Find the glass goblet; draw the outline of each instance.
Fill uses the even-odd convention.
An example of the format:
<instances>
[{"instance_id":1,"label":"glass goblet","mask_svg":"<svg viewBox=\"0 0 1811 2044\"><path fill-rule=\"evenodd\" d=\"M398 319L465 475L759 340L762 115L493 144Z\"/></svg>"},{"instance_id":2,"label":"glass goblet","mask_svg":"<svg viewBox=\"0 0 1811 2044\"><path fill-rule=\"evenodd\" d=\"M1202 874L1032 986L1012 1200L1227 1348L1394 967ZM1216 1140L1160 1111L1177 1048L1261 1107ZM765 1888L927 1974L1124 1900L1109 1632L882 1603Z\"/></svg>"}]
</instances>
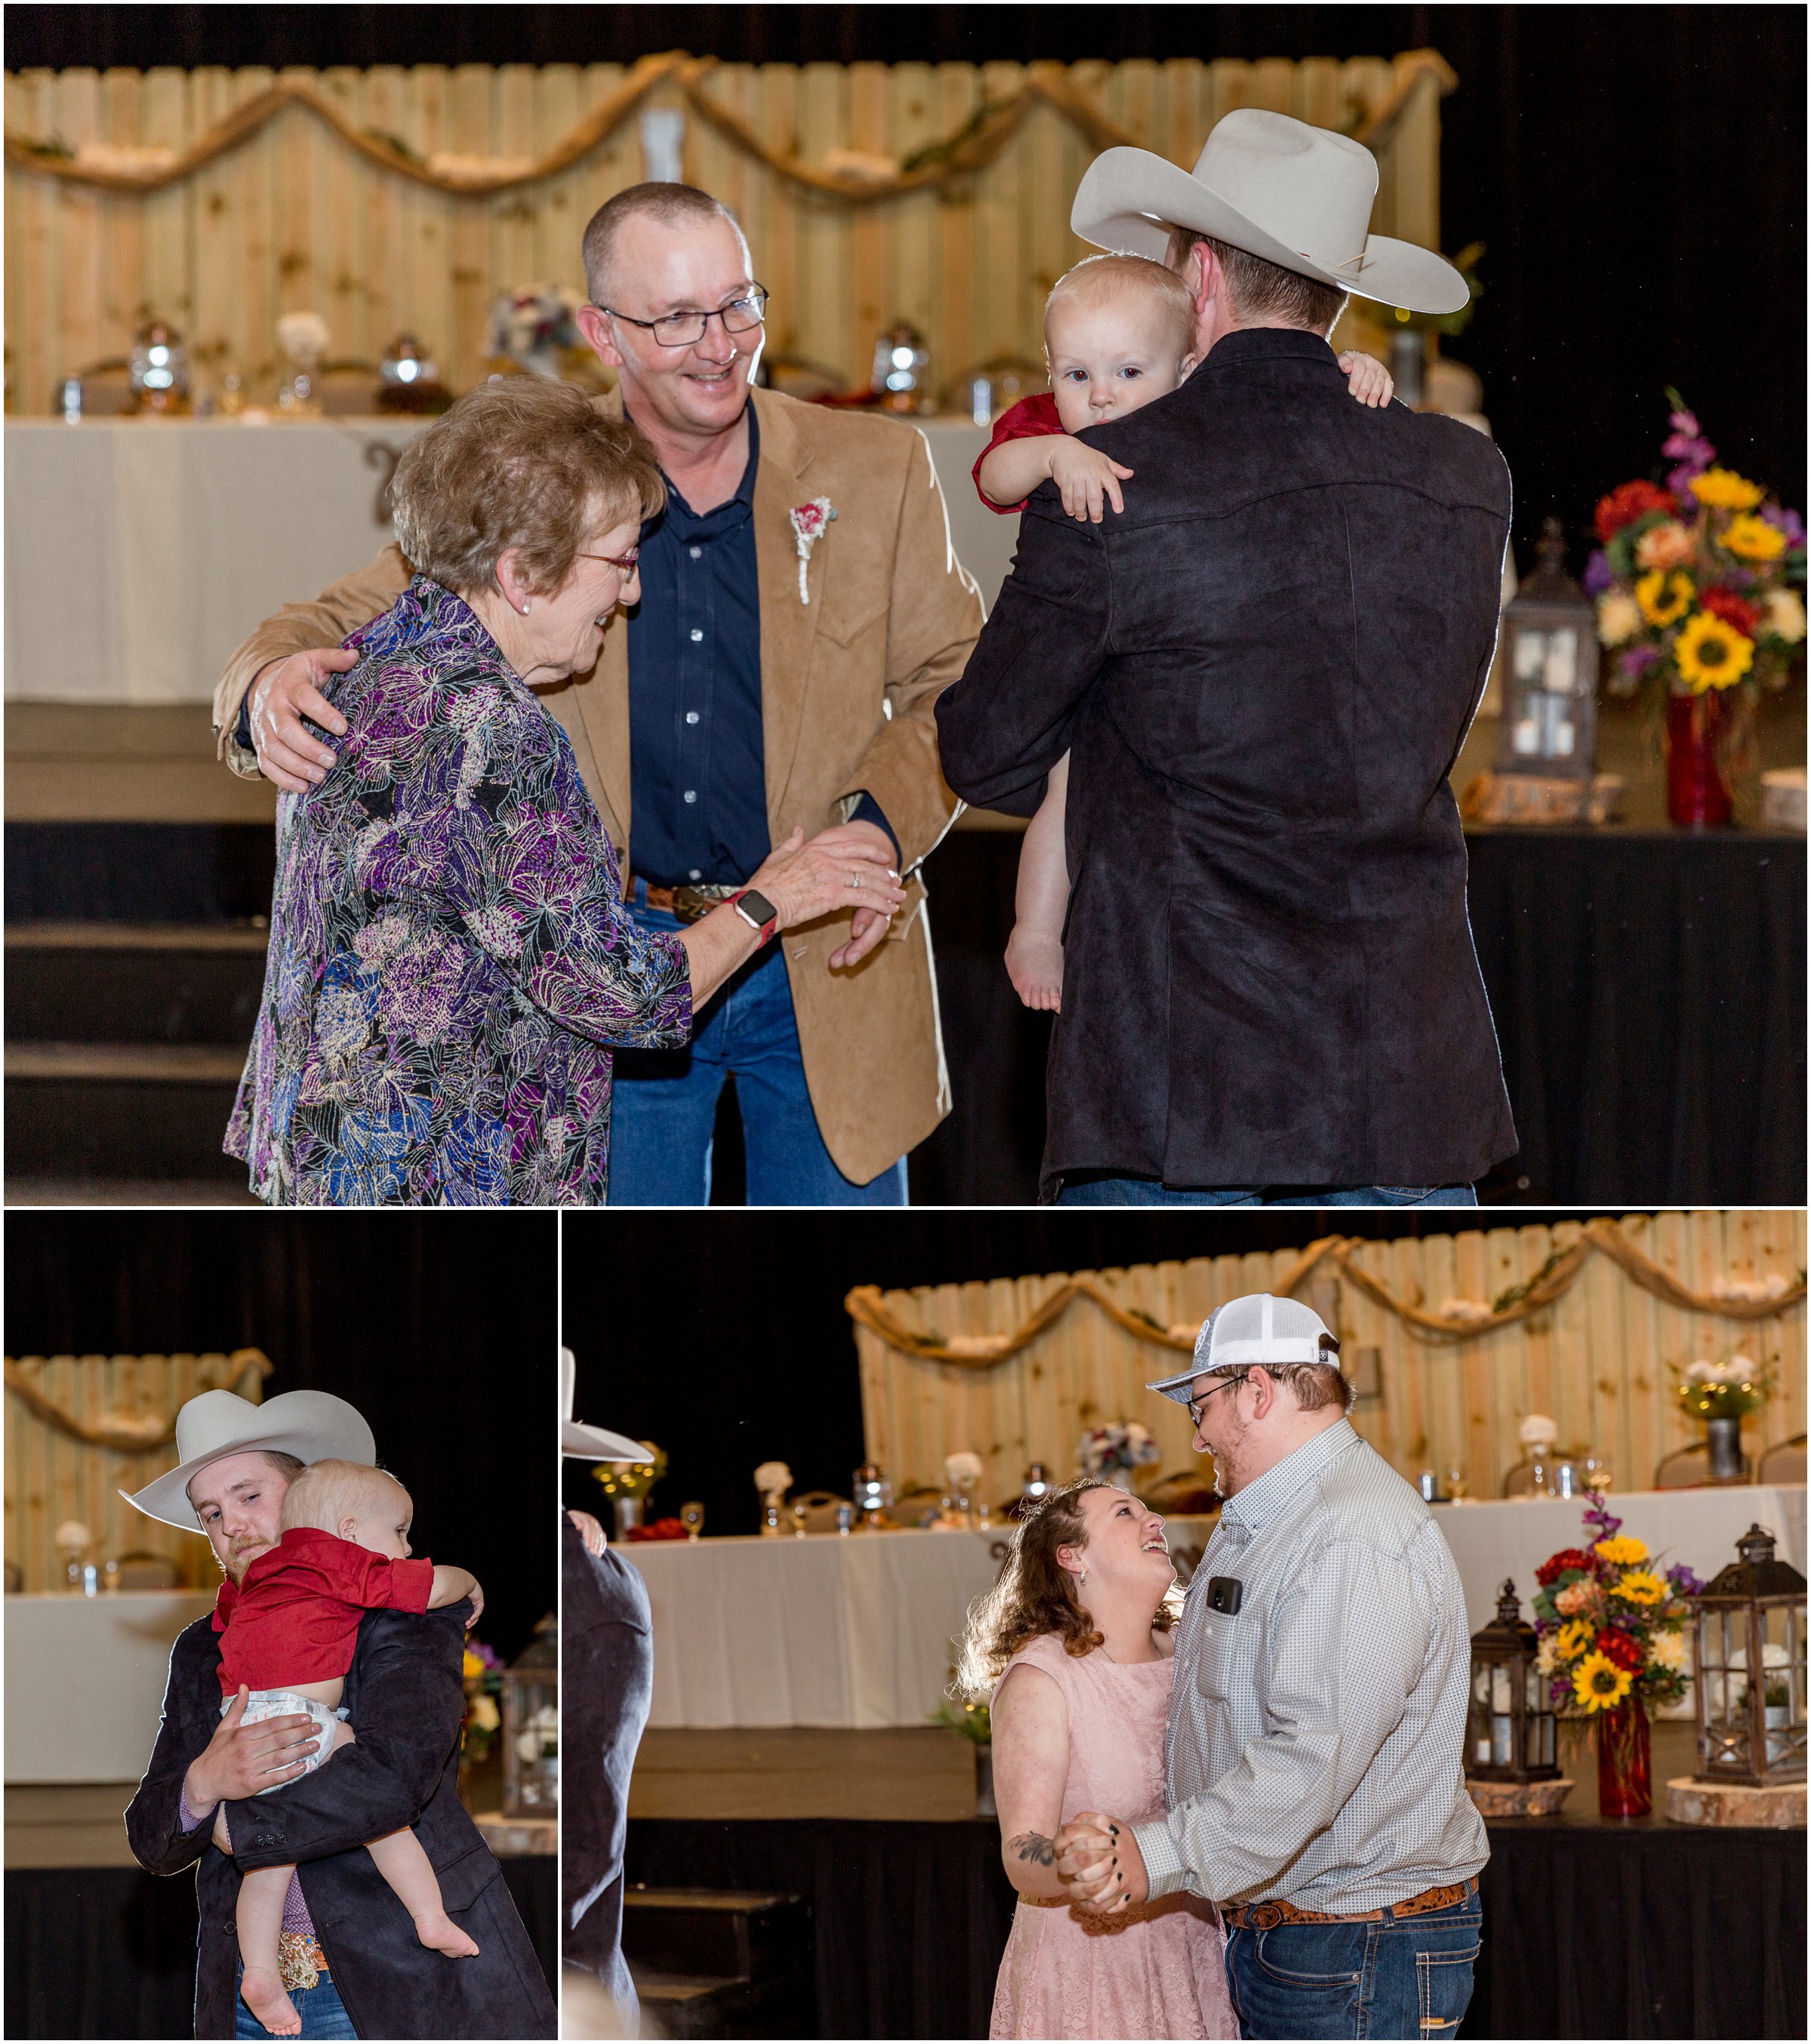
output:
<instances>
[{"instance_id":1,"label":"glass goblet","mask_svg":"<svg viewBox=\"0 0 1811 2044\"><path fill-rule=\"evenodd\" d=\"M679 1516L686 1530L686 1537L689 1543L696 1543L700 1538L706 1516L706 1508L702 1501L692 1500L683 1503Z\"/></svg>"}]
</instances>

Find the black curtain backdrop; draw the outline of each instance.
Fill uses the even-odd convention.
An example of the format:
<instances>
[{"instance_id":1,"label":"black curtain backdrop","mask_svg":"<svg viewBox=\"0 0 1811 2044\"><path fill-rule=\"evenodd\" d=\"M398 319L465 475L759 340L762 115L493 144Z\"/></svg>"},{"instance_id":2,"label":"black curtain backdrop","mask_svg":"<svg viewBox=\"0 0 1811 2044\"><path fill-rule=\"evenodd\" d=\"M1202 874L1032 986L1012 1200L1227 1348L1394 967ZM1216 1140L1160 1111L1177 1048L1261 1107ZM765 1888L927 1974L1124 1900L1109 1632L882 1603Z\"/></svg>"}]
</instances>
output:
<instances>
[{"instance_id":1,"label":"black curtain backdrop","mask_svg":"<svg viewBox=\"0 0 1811 2044\"><path fill-rule=\"evenodd\" d=\"M1505 1224L1481 1209L1425 1213L1291 1208L1220 1216L1086 1210L967 1214L909 1209L894 1213L748 1211L728 1227L644 1211L566 1215L563 1221L562 1339L577 1357L575 1417L655 1443L669 1454L669 1471L652 1493L649 1516L672 1516L690 1499L705 1503L707 1535L756 1531L753 1469L766 1458L786 1460L800 1489L825 1488L846 1495L863 1444L854 1331L842 1302L859 1284L891 1289L1286 1249L1335 1233L1384 1240ZM566 1462L565 1502L609 1518L588 1463ZM1578 1215L1520 1209L1516 1224L1548 1224Z\"/></svg>"},{"instance_id":2,"label":"black curtain backdrop","mask_svg":"<svg viewBox=\"0 0 1811 2044\"><path fill-rule=\"evenodd\" d=\"M1669 382L1688 396L1726 462L1767 481L1801 507L1805 496L1805 11L1799 7L1605 6L11 6L5 12L7 67L627 62L672 47L740 62L944 61L1386 55L1431 45L1451 63L1461 83L1443 106L1442 225L1448 252L1482 240L1485 296L1470 330L1448 351L1479 371L1493 425L1517 478L1517 544L1524 551L1549 510L1566 518L1581 552L1593 503L1609 487L1655 465Z\"/></svg>"},{"instance_id":3,"label":"black curtain backdrop","mask_svg":"<svg viewBox=\"0 0 1811 2044\"><path fill-rule=\"evenodd\" d=\"M353 1402L373 1426L379 1458L406 1484L414 1500L417 1550L473 1570L486 1593L479 1635L512 1659L558 1599L554 1450L556 1222L553 1215L21 1214L6 1222L5 1339L8 1354L183 1353L260 1347L275 1366L264 1395L309 1388Z\"/></svg>"}]
</instances>

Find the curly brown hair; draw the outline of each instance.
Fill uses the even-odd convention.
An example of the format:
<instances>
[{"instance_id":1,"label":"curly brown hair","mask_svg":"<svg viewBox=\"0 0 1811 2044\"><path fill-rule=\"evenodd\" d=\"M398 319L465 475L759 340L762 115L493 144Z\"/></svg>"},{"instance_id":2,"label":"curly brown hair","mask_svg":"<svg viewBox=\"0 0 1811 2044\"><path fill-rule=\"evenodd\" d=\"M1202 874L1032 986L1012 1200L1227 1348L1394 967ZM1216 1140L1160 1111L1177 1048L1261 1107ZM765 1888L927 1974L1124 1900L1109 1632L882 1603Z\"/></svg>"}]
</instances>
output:
<instances>
[{"instance_id":1,"label":"curly brown hair","mask_svg":"<svg viewBox=\"0 0 1811 2044\"><path fill-rule=\"evenodd\" d=\"M965 1703L986 1703L1007 1664L1022 1647L1047 1633L1059 1638L1067 1654L1079 1658L1105 1645L1104 1638L1078 1594L1075 1579L1056 1559L1062 1546L1086 1547L1086 1535L1079 1500L1088 1491L1111 1488L1097 1478L1082 1478L1049 1491L1018 1523L995 1586L971 1604L959 1650L952 1693ZM1172 1587L1153 1616L1155 1630L1168 1631L1179 1616L1179 1600Z\"/></svg>"}]
</instances>

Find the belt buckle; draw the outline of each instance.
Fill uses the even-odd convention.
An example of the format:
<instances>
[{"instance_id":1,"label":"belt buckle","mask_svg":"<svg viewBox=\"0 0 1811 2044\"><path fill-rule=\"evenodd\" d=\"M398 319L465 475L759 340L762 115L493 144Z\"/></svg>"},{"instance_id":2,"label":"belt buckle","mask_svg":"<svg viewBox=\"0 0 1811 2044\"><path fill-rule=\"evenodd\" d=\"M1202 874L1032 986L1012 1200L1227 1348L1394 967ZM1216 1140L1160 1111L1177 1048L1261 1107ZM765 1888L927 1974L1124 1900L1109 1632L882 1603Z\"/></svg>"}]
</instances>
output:
<instances>
[{"instance_id":1,"label":"belt buckle","mask_svg":"<svg viewBox=\"0 0 1811 2044\"><path fill-rule=\"evenodd\" d=\"M322 1973L326 1970L325 1956L317 1939L298 1932L282 1931L279 1938L279 1973L283 1986L287 1991L309 1991L317 1986Z\"/></svg>"}]
</instances>

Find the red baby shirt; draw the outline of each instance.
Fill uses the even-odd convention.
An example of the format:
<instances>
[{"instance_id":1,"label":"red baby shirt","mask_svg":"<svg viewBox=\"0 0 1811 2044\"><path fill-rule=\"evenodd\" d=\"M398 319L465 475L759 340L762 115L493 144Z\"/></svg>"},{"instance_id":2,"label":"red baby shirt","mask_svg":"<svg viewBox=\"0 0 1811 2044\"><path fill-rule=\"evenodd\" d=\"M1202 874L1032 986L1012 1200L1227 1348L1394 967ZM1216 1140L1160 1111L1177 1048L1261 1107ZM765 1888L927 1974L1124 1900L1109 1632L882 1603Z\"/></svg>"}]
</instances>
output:
<instances>
[{"instance_id":1,"label":"red baby shirt","mask_svg":"<svg viewBox=\"0 0 1811 2044\"><path fill-rule=\"evenodd\" d=\"M254 1558L241 1584L223 1583L211 1623L222 1636L219 1676L223 1695L231 1696L243 1683L256 1692L343 1677L352 1666L360 1619L367 1610L386 1608L422 1613L432 1593L433 1563L425 1558L393 1560L313 1527L285 1531L278 1546Z\"/></svg>"},{"instance_id":2,"label":"red baby shirt","mask_svg":"<svg viewBox=\"0 0 1811 2044\"><path fill-rule=\"evenodd\" d=\"M1027 499L1008 506L994 504L981 487L979 471L989 454L1001 444L1018 438L1059 435L1063 432L1053 396L1047 393L1036 394L1014 404L996 421L989 444L978 458L971 472L977 491L984 505L1003 516L1022 511Z\"/></svg>"}]
</instances>

